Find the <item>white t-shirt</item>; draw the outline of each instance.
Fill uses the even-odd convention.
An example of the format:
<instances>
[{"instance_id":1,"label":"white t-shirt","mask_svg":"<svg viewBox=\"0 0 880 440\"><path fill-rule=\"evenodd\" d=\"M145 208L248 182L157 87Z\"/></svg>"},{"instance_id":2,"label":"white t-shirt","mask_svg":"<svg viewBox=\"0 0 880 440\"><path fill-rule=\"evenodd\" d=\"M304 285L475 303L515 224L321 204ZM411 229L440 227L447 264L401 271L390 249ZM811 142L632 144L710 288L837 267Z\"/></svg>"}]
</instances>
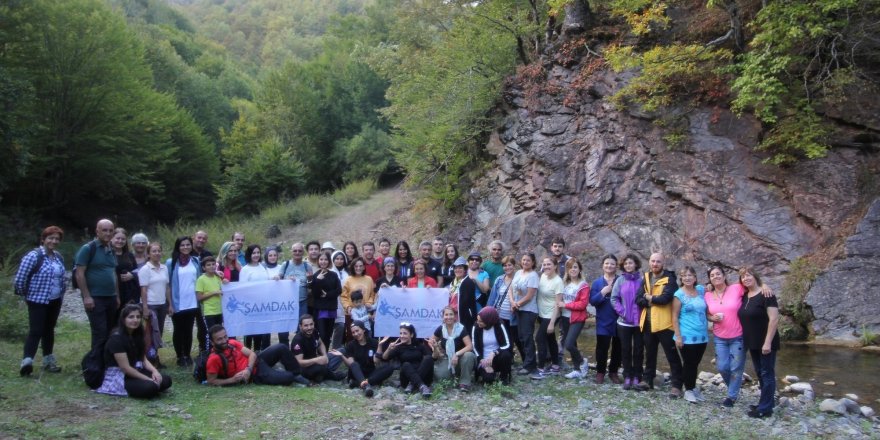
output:
<instances>
[{"instance_id":1,"label":"white t-shirt","mask_svg":"<svg viewBox=\"0 0 880 440\"><path fill-rule=\"evenodd\" d=\"M487 358L492 352L499 349L499 345L496 337L494 328L483 331L483 351L482 355L483 359Z\"/></svg>"},{"instance_id":2,"label":"white t-shirt","mask_svg":"<svg viewBox=\"0 0 880 440\"><path fill-rule=\"evenodd\" d=\"M552 279L548 278L546 274L542 274L540 278L539 286L537 294L538 312L540 318L548 319L552 317L553 312L556 307L556 294L562 294L564 289L562 278L555 274Z\"/></svg>"},{"instance_id":3,"label":"white t-shirt","mask_svg":"<svg viewBox=\"0 0 880 440\"><path fill-rule=\"evenodd\" d=\"M244 282L265 281L271 279L269 272L262 264L252 265L249 264L242 267L239 274L239 282Z\"/></svg>"},{"instance_id":4,"label":"white t-shirt","mask_svg":"<svg viewBox=\"0 0 880 440\"><path fill-rule=\"evenodd\" d=\"M195 265L195 260L191 260L186 266L177 266L177 273L179 289L178 294L179 310L183 311L197 308L198 304L196 296L195 286L197 278L197 271Z\"/></svg>"},{"instance_id":5,"label":"white t-shirt","mask_svg":"<svg viewBox=\"0 0 880 440\"><path fill-rule=\"evenodd\" d=\"M573 302L576 298L578 292L580 288L584 283L583 281L574 281L565 285L562 296L563 302L566 304ZM565 308L561 308L561 316L569 318L571 317L571 310Z\"/></svg>"},{"instance_id":6,"label":"white t-shirt","mask_svg":"<svg viewBox=\"0 0 880 440\"><path fill-rule=\"evenodd\" d=\"M539 285L539 275L533 270L526 274L522 270L518 270L514 276L513 283L513 294L514 300L519 301L527 295L527 289L532 288L538 289ZM537 313L538 309L536 298L537 294L527 303L522 306L519 310Z\"/></svg>"},{"instance_id":7,"label":"white t-shirt","mask_svg":"<svg viewBox=\"0 0 880 440\"><path fill-rule=\"evenodd\" d=\"M166 302L166 287L169 282L166 266L160 262L158 268L154 267L149 261L138 272L138 278L140 287L147 287L147 301L148 305L164 305Z\"/></svg>"}]
</instances>

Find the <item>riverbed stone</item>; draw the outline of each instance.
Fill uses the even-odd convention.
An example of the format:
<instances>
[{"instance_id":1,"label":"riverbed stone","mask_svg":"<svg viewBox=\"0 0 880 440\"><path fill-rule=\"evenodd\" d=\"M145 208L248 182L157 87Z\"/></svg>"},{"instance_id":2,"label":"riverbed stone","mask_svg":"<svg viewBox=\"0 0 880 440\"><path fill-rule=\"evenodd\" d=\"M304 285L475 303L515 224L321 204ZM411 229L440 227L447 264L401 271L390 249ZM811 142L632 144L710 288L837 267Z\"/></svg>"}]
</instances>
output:
<instances>
[{"instance_id":1,"label":"riverbed stone","mask_svg":"<svg viewBox=\"0 0 880 440\"><path fill-rule=\"evenodd\" d=\"M847 398L843 398L838 401L846 408L847 412L855 414L860 414L860 408L857 402L851 399Z\"/></svg>"},{"instance_id":2,"label":"riverbed stone","mask_svg":"<svg viewBox=\"0 0 880 440\"><path fill-rule=\"evenodd\" d=\"M870 407L866 406L860 406L860 411L863 417L870 418L874 416L875 415L875 411Z\"/></svg>"},{"instance_id":3,"label":"riverbed stone","mask_svg":"<svg viewBox=\"0 0 880 440\"><path fill-rule=\"evenodd\" d=\"M813 391L812 385L806 382L797 382L790 385L790 387L792 391L802 393L806 391Z\"/></svg>"},{"instance_id":4,"label":"riverbed stone","mask_svg":"<svg viewBox=\"0 0 880 440\"><path fill-rule=\"evenodd\" d=\"M800 381L799 377L794 375L787 375L782 379L783 383L792 384Z\"/></svg>"},{"instance_id":5,"label":"riverbed stone","mask_svg":"<svg viewBox=\"0 0 880 440\"><path fill-rule=\"evenodd\" d=\"M820 403L819 408L820 411L845 415L847 412L846 406L842 402L832 399L825 399Z\"/></svg>"},{"instance_id":6,"label":"riverbed stone","mask_svg":"<svg viewBox=\"0 0 880 440\"><path fill-rule=\"evenodd\" d=\"M847 393L849 394L845 394L845 397L854 401L858 402L859 398L858 395L857 395L853 393Z\"/></svg>"},{"instance_id":7,"label":"riverbed stone","mask_svg":"<svg viewBox=\"0 0 880 440\"><path fill-rule=\"evenodd\" d=\"M715 376L715 374L710 372L705 371L701 371L698 376L699 379L703 381L711 381Z\"/></svg>"}]
</instances>

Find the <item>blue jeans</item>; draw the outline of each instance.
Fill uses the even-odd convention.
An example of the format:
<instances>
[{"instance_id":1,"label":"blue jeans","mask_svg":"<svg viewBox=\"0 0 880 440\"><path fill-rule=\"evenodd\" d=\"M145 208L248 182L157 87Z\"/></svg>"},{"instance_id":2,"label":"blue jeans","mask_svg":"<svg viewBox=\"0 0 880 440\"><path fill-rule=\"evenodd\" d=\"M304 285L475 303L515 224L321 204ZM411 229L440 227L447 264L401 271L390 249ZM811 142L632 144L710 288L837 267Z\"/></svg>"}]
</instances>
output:
<instances>
[{"instance_id":1,"label":"blue jeans","mask_svg":"<svg viewBox=\"0 0 880 440\"><path fill-rule=\"evenodd\" d=\"M755 350L749 350L752 360L754 368L758 376L761 391L757 411L763 413L772 413L774 405L774 400L776 387L775 370L775 366L777 351L772 349L769 354L764 355L760 349Z\"/></svg>"},{"instance_id":2,"label":"blue jeans","mask_svg":"<svg viewBox=\"0 0 880 440\"><path fill-rule=\"evenodd\" d=\"M742 337L728 338L730 339L717 337L714 338L714 345L716 357L716 366L723 379L727 389L727 397L733 400L737 400L743 380L743 375L746 359L746 354L743 348L743 342Z\"/></svg>"}]
</instances>

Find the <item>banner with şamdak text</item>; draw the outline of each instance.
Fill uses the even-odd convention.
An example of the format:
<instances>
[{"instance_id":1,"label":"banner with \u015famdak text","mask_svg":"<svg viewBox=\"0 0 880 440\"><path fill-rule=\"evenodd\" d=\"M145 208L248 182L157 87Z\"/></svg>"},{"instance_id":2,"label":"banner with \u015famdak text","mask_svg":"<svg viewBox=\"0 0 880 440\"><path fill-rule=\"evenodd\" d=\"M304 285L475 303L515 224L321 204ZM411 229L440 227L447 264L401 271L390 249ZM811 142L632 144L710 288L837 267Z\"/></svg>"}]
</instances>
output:
<instances>
[{"instance_id":1,"label":"banner with \u015famdak text","mask_svg":"<svg viewBox=\"0 0 880 440\"><path fill-rule=\"evenodd\" d=\"M295 331L298 324L299 310L299 286L297 281L291 280L271 280L255 282L233 282L222 285L222 305L224 325L229 336L238 336Z\"/></svg>"},{"instance_id":2,"label":"banner with \u015famdak text","mask_svg":"<svg viewBox=\"0 0 880 440\"><path fill-rule=\"evenodd\" d=\"M394 337L398 336L401 323L411 323L416 329L416 336L420 338L426 338L433 334L434 330L442 323L442 309L449 304L449 294L447 289L437 288L413 288L385 287L378 292L378 301L376 305L374 337L390 336Z\"/></svg>"}]
</instances>

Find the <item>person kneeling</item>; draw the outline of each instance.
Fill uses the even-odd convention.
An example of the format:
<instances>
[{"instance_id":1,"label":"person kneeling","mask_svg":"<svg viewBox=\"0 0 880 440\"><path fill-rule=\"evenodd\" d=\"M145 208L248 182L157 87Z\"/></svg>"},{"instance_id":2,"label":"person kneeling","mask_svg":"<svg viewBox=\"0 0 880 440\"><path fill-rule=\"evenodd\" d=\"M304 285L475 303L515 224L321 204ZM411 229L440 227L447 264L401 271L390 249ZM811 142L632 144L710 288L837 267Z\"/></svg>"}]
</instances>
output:
<instances>
[{"instance_id":1,"label":"person kneeling","mask_svg":"<svg viewBox=\"0 0 880 440\"><path fill-rule=\"evenodd\" d=\"M291 351L300 367L302 375L312 382L320 382L325 379L338 380L344 379L346 374L334 371L341 362L341 358L335 355L332 360L327 354L326 348L315 328L315 321L311 315L307 314L300 317L299 330L291 343Z\"/></svg>"},{"instance_id":2,"label":"person kneeling","mask_svg":"<svg viewBox=\"0 0 880 440\"><path fill-rule=\"evenodd\" d=\"M229 339L226 330L222 325L216 324L210 328L209 333L213 346L212 352L207 359L205 370L208 384L218 386L241 384L252 382L257 384L276 385L290 385L295 382L308 385L308 381L299 374L300 368L289 348L283 344L275 344L264 350L258 355L251 350L243 346L241 342ZM279 362L284 366L284 370L276 370L272 367Z\"/></svg>"},{"instance_id":3,"label":"person kneeling","mask_svg":"<svg viewBox=\"0 0 880 440\"><path fill-rule=\"evenodd\" d=\"M107 367L102 385L95 391L104 394L126 396L140 398L150 398L154 397L171 386L172 382L170 377L159 372L146 358L146 349L144 339L144 329L142 321L142 306L135 304L131 304L124 307L119 318L118 325L112 332L105 346L104 355L104 360Z\"/></svg>"},{"instance_id":4,"label":"person kneeling","mask_svg":"<svg viewBox=\"0 0 880 440\"><path fill-rule=\"evenodd\" d=\"M506 385L510 384L513 355L511 349L510 339L504 326L499 324L499 315L494 307L486 306L478 314L472 337L474 344L474 350L478 362L477 375L487 384L495 381L496 377L500 375L502 384Z\"/></svg>"}]
</instances>

